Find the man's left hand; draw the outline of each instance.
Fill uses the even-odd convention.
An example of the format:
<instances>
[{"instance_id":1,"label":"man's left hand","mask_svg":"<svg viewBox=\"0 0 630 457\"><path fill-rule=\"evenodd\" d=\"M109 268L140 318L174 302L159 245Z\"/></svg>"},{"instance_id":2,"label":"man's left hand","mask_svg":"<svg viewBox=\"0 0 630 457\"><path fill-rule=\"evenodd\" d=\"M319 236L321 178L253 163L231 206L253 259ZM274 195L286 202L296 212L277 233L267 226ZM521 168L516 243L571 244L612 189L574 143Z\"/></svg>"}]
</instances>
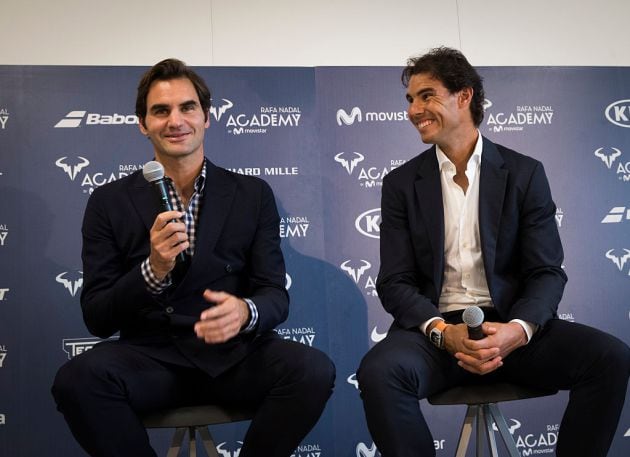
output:
<instances>
[{"instance_id":1,"label":"man's left hand","mask_svg":"<svg viewBox=\"0 0 630 457\"><path fill-rule=\"evenodd\" d=\"M466 352L456 352L455 357L459 360L458 364L468 371L478 374L487 374L499 368L503 365L503 361L511 352L527 343L527 336L522 326L515 322L505 323L483 322L483 332L486 336L480 340L473 340L466 338L463 340L463 344L467 350ZM494 349L494 354L498 348L498 354L488 359L479 355L481 354L488 353L488 349Z\"/></svg>"},{"instance_id":2,"label":"man's left hand","mask_svg":"<svg viewBox=\"0 0 630 457\"><path fill-rule=\"evenodd\" d=\"M216 304L201 313L200 320L195 324L194 329L198 338L203 339L206 343L211 344L222 343L230 339L239 333L241 329L249 320L249 308L246 302L240 298L224 292L205 290L203 294L204 300Z\"/></svg>"}]
</instances>

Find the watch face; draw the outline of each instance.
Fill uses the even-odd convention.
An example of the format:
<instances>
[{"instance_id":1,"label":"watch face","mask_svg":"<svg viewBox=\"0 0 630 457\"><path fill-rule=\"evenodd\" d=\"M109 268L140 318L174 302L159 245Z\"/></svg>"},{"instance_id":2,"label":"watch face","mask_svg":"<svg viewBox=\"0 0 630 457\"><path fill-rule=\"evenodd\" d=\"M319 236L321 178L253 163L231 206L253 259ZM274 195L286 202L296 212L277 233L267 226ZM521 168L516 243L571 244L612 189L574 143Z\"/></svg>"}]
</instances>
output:
<instances>
[{"instance_id":1,"label":"watch face","mask_svg":"<svg viewBox=\"0 0 630 457\"><path fill-rule=\"evenodd\" d=\"M433 344L440 348L442 347L442 332L435 328L431 330L430 335L430 339Z\"/></svg>"}]
</instances>

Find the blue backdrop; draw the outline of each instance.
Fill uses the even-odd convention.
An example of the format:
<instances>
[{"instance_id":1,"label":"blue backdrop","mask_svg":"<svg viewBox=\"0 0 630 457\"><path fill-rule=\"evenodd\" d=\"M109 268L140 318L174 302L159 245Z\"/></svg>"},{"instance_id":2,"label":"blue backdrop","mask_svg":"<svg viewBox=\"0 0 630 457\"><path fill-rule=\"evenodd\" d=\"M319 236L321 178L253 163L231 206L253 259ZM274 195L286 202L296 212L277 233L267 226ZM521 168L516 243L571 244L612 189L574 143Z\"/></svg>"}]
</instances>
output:
<instances>
[{"instance_id":1,"label":"blue backdrop","mask_svg":"<svg viewBox=\"0 0 630 457\"><path fill-rule=\"evenodd\" d=\"M384 336L392 319L381 307L374 287L379 264L380 192L384 175L426 148L408 121L399 67L259 68L202 68L198 69L213 91L211 126L206 135L206 152L216 164L244 174L260 176L273 187L282 218L279 229L287 265L287 286L293 302L289 319L276 330L283 336L324 350L337 365L337 386L321 421L295 452L296 457L375 457L379 455L367 431L354 373L364 353ZM80 229L84 206L92 189L137 170L152 157L152 147L138 131L134 110L136 85L145 67L108 67L0 66L0 456L84 456L55 408L49 389L57 368L70 358L99 342L84 328L78 303L82 283ZM481 67L487 95L485 118L479 130L493 140L543 161L558 209L556 218L565 248L565 266L569 281L560 308L561 318L598 327L630 342L630 68ZM568 398L564 392L554 397L502 405L521 455L554 454L560 417ZM453 455L464 411L461 407L433 407L423 402L434 434L438 455ZM213 432L226 456L237 457L246 424L219 426ZM630 406L625 407L610 456L630 456ZM171 431L150 431L152 443L164 455Z\"/></svg>"}]
</instances>

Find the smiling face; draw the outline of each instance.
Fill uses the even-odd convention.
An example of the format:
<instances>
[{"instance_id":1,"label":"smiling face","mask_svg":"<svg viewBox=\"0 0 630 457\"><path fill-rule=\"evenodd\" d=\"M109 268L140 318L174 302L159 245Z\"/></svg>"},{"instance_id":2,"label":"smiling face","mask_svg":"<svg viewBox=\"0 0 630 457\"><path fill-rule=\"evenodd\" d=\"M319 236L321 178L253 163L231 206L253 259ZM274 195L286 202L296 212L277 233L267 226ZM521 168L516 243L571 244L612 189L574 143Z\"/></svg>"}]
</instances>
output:
<instances>
[{"instance_id":1,"label":"smiling face","mask_svg":"<svg viewBox=\"0 0 630 457\"><path fill-rule=\"evenodd\" d=\"M191 81L185 78L165 80L157 80L151 84L147 97L147 110L146 117L142 119L139 125L141 132L149 138L153 145L157 159L162 162L164 161L184 159L192 156L198 159L203 156L203 142L205 131L209 126L209 118L203 111L196 91Z\"/></svg>"},{"instance_id":2,"label":"smiling face","mask_svg":"<svg viewBox=\"0 0 630 457\"><path fill-rule=\"evenodd\" d=\"M458 139L463 131L469 131L473 125L469 107L472 96L472 88L466 88L454 93L450 93L440 80L427 73L420 73L412 76L409 80L406 96L408 103L408 115L410 120L419 132L424 143L431 144L436 144L445 149L449 143Z\"/></svg>"}]
</instances>

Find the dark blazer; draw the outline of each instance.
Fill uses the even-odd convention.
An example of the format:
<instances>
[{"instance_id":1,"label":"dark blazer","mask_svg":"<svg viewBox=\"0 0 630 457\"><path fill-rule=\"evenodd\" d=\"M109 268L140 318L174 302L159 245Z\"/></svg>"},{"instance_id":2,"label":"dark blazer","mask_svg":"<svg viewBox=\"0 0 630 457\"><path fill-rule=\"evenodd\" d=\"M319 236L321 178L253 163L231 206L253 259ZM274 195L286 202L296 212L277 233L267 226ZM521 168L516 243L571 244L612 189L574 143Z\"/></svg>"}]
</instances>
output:
<instances>
[{"instance_id":1,"label":"dark blazer","mask_svg":"<svg viewBox=\"0 0 630 457\"><path fill-rule=\"evenodd\" d=\"M493 303L502 321L518 318L541 326L555 316L567 277L561 268L563 252L555 219L555 208L543 167L540 162L483 138L483 147L480 174L479 203L479 227L486 278ZM440 315L437 307L442 287L444 267L444 220L440 173L434 146L390 173L384 179L381 204L382 220L380 228L381 265L377 283L377 291L385 309L394 316L396 326L414 328L429 319Z\"/></svg>"},{"instance_id":2,"label":"dark blazer","mask_svg":"<svg viewBox=\"0 0 630 457\"><path fill-rule=\"evenodd\" d=\"M103 339L120 331L120 340L133 343L153 357L168 358L168 352L160 349L171 342L191 361L215 376L237 362L253 349L257 339L275 334L270 330L287 318L289 301L285 286L285 265L280 247L279 218L272 190L265 182L257 178L239 175L217 167L206 160L207 173L196 233L195 252L187 272L182 279L157 297L148 291L139 266L150 253L149 231L160 208L153 190L144 178L141 171L96 189L87 203L82 229L83 241L82 255L84 280L81 302L85 322L91 333ZM259 314L259 322L255 332L240 335L223 344L209 345L197 339L191 328L202 311L210 306L201 296L205 288L224 291L255 301Z\"/></svg>"}]
</instances>

